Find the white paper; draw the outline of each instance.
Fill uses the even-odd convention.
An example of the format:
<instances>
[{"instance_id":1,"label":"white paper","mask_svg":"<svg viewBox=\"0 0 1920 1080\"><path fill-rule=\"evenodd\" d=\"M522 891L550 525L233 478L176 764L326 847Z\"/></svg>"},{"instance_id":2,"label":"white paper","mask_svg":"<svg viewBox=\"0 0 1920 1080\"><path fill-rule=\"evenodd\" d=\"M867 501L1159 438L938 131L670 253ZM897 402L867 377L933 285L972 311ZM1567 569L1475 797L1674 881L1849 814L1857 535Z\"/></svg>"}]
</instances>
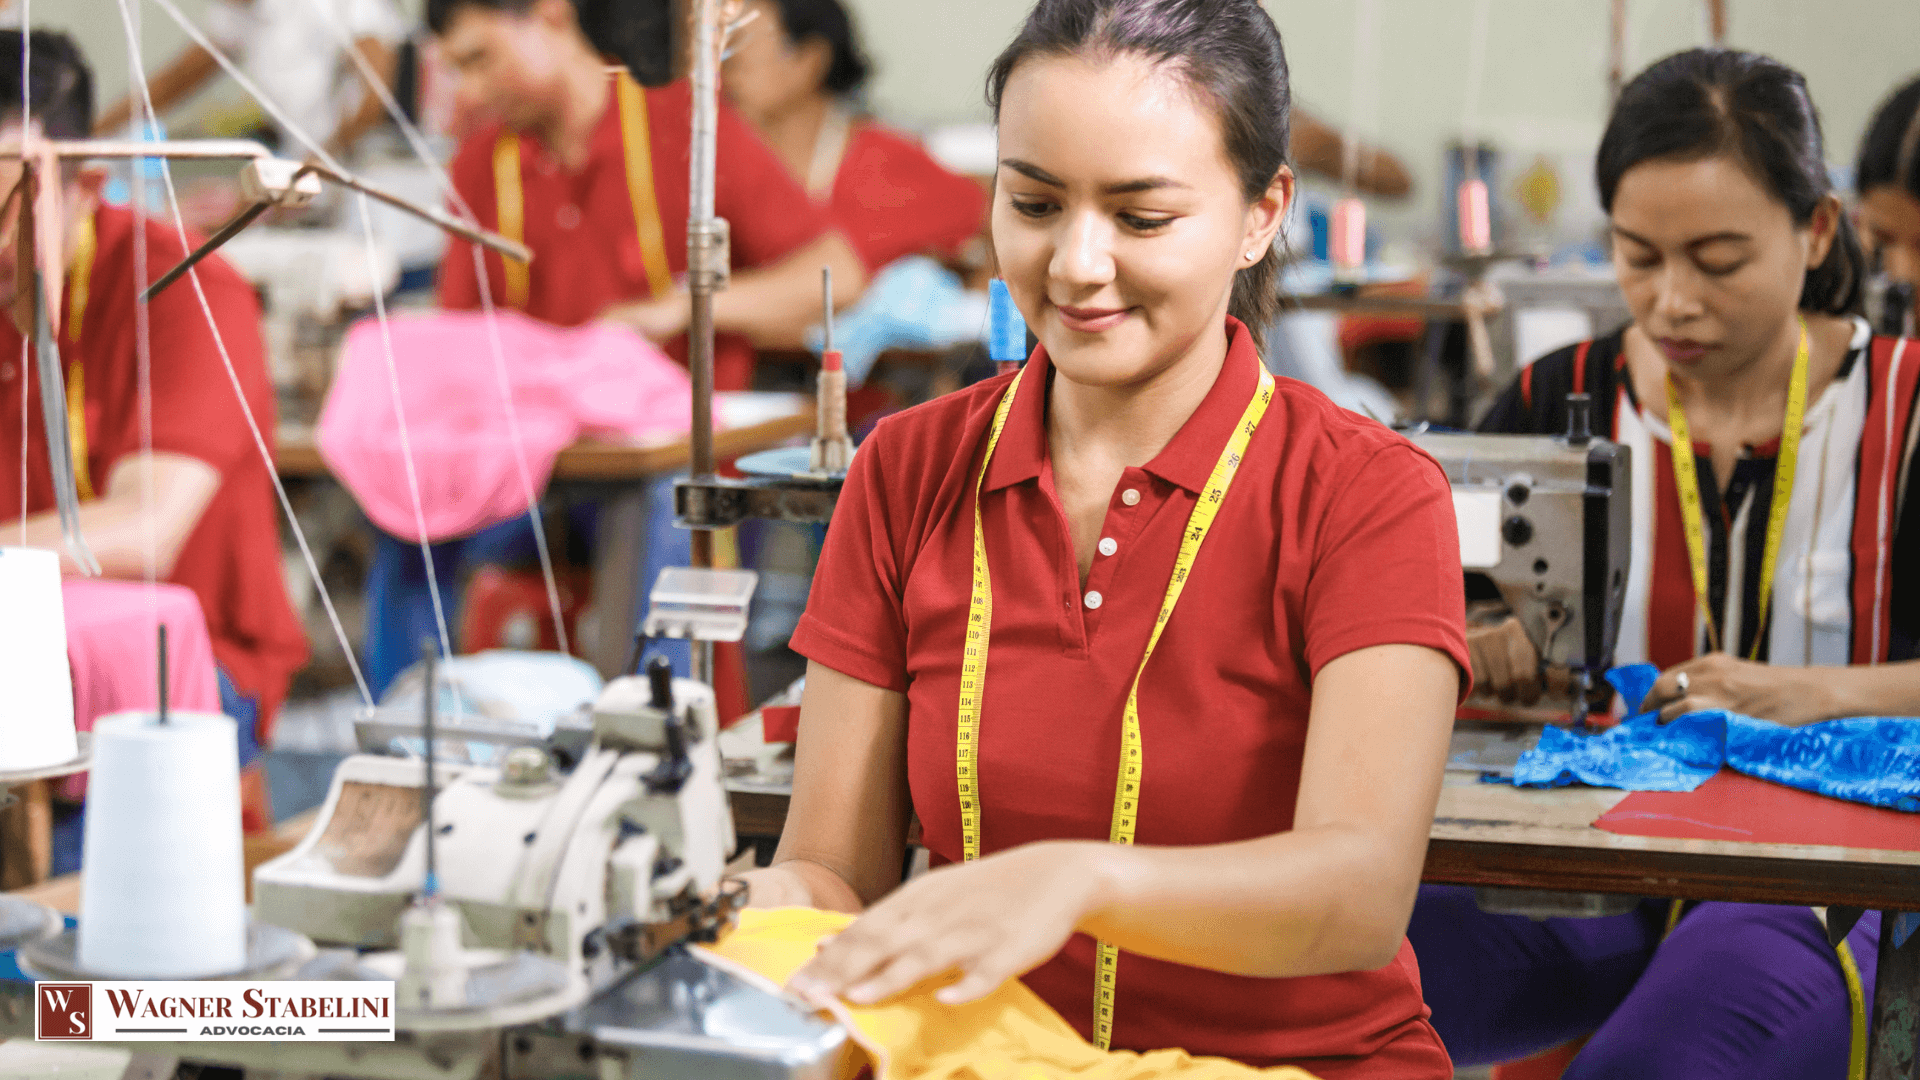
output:
<instances>
[{"instance_id":1,"label":"white paper","mask_svg":"<svg viewBox=\"0 0 1920 1080\"><path fill-rule=\"evenodd\" d=\"M1462 565L1465 569L1488 569L1499 565L1503 555L1503 543L1500 531L1502 504L1502 496L1498 490L1464 490L1456 486L1452 492L1458 530Z\"/></svg>"}]
</instances>

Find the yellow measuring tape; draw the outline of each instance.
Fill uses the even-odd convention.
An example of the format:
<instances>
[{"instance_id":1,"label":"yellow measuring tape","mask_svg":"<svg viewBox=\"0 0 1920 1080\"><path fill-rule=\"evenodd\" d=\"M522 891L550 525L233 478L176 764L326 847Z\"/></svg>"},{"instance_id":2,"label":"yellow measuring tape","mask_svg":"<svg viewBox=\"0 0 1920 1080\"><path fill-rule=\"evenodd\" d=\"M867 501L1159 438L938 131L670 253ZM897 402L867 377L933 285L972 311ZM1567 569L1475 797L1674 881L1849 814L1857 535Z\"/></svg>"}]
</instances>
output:
<instances>
[{"instance_id":1,"label":"yellow measuring tape","mask_svg":"<svg viewBox=\"0 0 1920 1080\"><path fill-rule=\"evenodd\" d=\"M1138 708L1139 682L1181 595L1200 548L1211 527L1253 435L1274 394L1275 381L1262 364L1257 389L1214 468L1188 520L1167 589L1127 697L1123 717L1121 754L1109 840L1116 844L1132 844L1136 830L1144 760ZM963 861L978 859L981 847L981 810L979 788L978 743L992 622L992 594L981 507L984 479L1025 370L1011 381L996 409L974 491L974 534L971 591L960 684L957 741L957 772L963 836ZM1119 949L1103 940L1098 944L1094 1019L1095 1041L1102 1050L1110 1048Z\"/></svg>"},{"instance_id":2,"label":"yellow measuring tape","mask_svg":"<svg viewBox=\"0 0 1920 1080\"><path fill-rule=\"evenodd\" d=\"M90 473L85 406L84 367L77 353L66 367L66 408L77 495L81 501L92 500L95 494ZM67 340L77 344L81 336L97 244L94 218L90 215L81 220L67 291L69 299L66 329Z\"/></svg>"},{"instance_id":3,"label":"yellow measuring tape","mask_svg":"<svg viewBox=\"0 0 1920 1080\"><path fill-rule=\"evenodd\" d=\"M1759 588L1759 620L1750 659L1757 659L1765 632L1777 562L1793 487L1806 407L1810 347L1805 322L1801 318L1798 348L1790 379L1784 426L1776 465ZM1711 650L1728 649L1720 634L1710 600L1702 500L1688 423L1672 377L1667 378L1673 468L1682 511L1696 601L1705 618ZM1730 648L1737 649L1737 638Z\"/></svg>"},{"instance_id":4,"label":"yellow measuring tape","mask_svg":"<svg viewBox=\"0 0 1920 1080\"><path fill-rule=\"evenodd\" d=\"M1849 943L1843 939L1835 945L1839 965L1848 990L1850 1011L1850 1030L1848 1080L1866 1080L1867 1017L1863 983ZM1889 928L1883 928L1883 932L1891 932Z\"/></svg>"},{"instance_id":5,"label":"yellow measuring tape","mask_svg":"<svg viewBox=\"0 0 1920 1080\"><path fill-rule=\"evenodd\" d=\"M664 295L671 287L671 274L653 180L649 126L643 89L623 70L616 75L616 96L620 117L627 183L639 246L651 296ZM524 241L525 211L518 132L504 129L496 141L492 158L497 207L496 230L516 243ZM530 296L530 267L525 263L503 257L507 307L525 309Z\"/></svg>"}]
</instances>

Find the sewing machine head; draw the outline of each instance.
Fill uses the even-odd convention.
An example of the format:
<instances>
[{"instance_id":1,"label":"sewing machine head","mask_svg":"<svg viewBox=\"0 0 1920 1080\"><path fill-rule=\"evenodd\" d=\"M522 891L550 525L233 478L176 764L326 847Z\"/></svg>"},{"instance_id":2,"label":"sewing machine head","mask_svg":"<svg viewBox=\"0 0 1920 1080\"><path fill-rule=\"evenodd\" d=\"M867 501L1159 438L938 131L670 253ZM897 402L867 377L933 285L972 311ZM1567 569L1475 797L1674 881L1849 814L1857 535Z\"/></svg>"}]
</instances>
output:
<instances>
[{"instance_id":1,"label":"sewing machine head","mask_svg":"<svg viewBox=\"0 0 1920 1080\"><path fill-rule=\"evenodd\" d=\"M524 740L501 753L498 765L440 764L431 818L438 900L457 913L462 944L469 948L530 952L565 965L575 1005L681 942L709 940L729 922L741 892L721 882L735 837L722 779L712 690L660 667L610 682L594 706L591 740L570 770L562 770L574 732L561 725L550 748ZM314 828L300 846L255 871L258 918L304 932L322 944L390 950L403 942L403 917L430 888L423 768L419 759L361 753L341 763ZM439 724L434 745L491 741L500 725L456 719Z\"/></svg>"},{"instance_id":2,"label":"sewing machine head","mask_svg":"<svg viewBox=\"0 0 1920 1080\"><path fill-rule=\"evenodd\" d=\"M1440 462L1452 483L1464 571L1488 580L1522 624L1545 665L1570 668L1576 675L1576 702L1584 702L1586 686L1610 668L1620 627L1630 552L1631 472L1628 448L1589 435L1586 394L1570 396L1571 425L1567 436L1409 433L1410 438ZM1576 704L1575 717L1584 715L1584 704Z\"/></svg>"}]
</instances>

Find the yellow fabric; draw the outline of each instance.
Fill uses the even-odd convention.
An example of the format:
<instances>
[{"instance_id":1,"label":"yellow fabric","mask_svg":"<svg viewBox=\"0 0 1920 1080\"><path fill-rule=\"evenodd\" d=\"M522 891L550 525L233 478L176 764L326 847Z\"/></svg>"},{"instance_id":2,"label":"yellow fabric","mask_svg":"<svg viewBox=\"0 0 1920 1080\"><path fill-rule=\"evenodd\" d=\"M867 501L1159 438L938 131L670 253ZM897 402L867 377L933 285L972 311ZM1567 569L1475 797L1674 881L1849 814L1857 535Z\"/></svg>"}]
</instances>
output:
<instances>
[{"instance_id":1,"label":"yellow fabric","mask_svg":"<svg viewBox=\"0 0 1920 1080\"><path fill-rule=\"evenodd\" d=\"M849 1080L871 1065L876 1080L1251 1080L1314 1080L1307 1072L1291 1067L1260 1069L1220 1058L1196 1058L1177 1048L1150 1052L1103 1051L1084 1041L1070 1025L1024 985L1012 979L986 998L963 1006L945 1006L932 996L942 983L926 982L908 993L876 1007L843 1007L842 1021L850 1021L860 1048L841 1063L839 1080ZM844 914L797 908L742 911L740 925L710 951L781 984L814 955L820 941L842 930L852 919Z\"/></svg>"}]
</instances>

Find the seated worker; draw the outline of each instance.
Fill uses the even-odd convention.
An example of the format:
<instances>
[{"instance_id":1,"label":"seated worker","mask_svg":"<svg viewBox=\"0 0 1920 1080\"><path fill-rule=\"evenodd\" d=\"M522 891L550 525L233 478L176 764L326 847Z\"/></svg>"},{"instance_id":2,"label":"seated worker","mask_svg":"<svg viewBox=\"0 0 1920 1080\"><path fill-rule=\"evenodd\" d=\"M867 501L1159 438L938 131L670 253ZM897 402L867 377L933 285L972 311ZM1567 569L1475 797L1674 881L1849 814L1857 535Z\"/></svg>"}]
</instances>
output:
<instances>
[{"instance_id":1,"label":"seated worker","mask_svg":"<svg viewBox=\"0 0 1920 1080\"><path fill-rule=\"evenodd\" d=\"M642 90L625 70L611 70L568 0L430 0L426 14L464 105L501 117L465 140L450 169L459 196L483 225L523 240L536 254L528 265L485 254L492 303L567 327L602 318L626 323L684 360L690 300L679 278L686 269L691 91L687 81ZM715 208L730 224L734 274L714 300L716 390L746 390L752 385L755 345L797 348L807 327L820 318L820 268L833 267L836 302L850 302L865 285L865 270L851 248L746 124L723 102L718 117ZM414 543L378 533L369 589L367 676L378 694L416 657L420 637L436 629L423 561ZM530 563L534 542L525 518L434 547L435 570L449 599L447 622L454 624L459 574L477 562ZM449 309L475 309L483 304L473 244L454 238L441 265L440 300ZM684 554L647 550L650 567L685 562ZM592 532L591 507L572 516L580 532ZM653 576L638 584L644 597Z\"/></svg>"},{"instance_id":2,"label":"seated worker","mask_svg":"<svg viewBox=\"0 0 1920 1080\"><path fill-rule=\"evenodd\" d=\"M1909 335L1920 325L1920 78L1899 89L1876 113L1863 140L1856 167L1856 187L1862 231L1869 250L1890 282L1905 284L1912 306L1903 321Z\"/></svg>"},{"instance_id":3,"label":"seated worker","mask_svg":"<svg viewBox=\"0 0 1920 1080\"><path fill-rule=\"evenodd\" d=\"M787 171L842 230L870 272L904 256L929 253L950 258L982 229L988 196L977 182L946 170L912 139L859 114L853 100L870 72L840 0L753 0L746 9L759 17L744 29L725 66L722 86L730 102L757 128Z\"/></svg>"},{"instance_id":4,"label":"seated worker","mask_svg":"<svg viewBox=\"0 0 1920 1080\"><path fill-rule=\"evenodd\" d=\"M380 97L365 90L358 66L337 47L343 33L353 42L352 46L389 88L394 84L397 50L405 36L405 23L391 0L212 0L205 8L203 28L209 38L288 118L313 137L326 137L325 148L337 157L350 153L360 138L385 118ZM205 87L221 70L211 53L197 44L188 44L175 59L149 77L147 88L159 116ZM140 110L132 93L102 113L93 130L106 138L123 131ZM274 123L280 155L297 159L307 157L308 149Z\"/></svg>"},{"instance_id":5,"label":"seated worker","mask_svg":"<svg viewBox=\"0 0 1920 1080\"><path fill-rule=\"evenodd\" d=\"M1014 300L1041 344L1018 377L999 376L882 420L854 460L793 648L809 658L791 809L773 866L745 874L752 904L864 911L789 983L794 990L867 1004L950 972L941 1002L967 1002L1018 976L1081 1033L1114 1050L1180 1049L1262 1065L1295 1064L1322 1078L1450 1078L1452 1068L1421 1003L1415 957L1404 941L1466 661L1457 538L1446 477L1402 437L1262 368L1256 343L1275 310L1279 254L1272 244L1295 186L1286 160L1289 89L1280 33L1254 0L1157 0L1041 0L989 74L1000 158L991 228L995 253ZM936 869L901 886L902 844L916 814Z\"/></svg>"},{"instance_id":6,"label":"seated worker","mask_svg":"<svg viewBox=\"0 0 1920 1080\"><path fill-rule=\"evenodd\" d=\"M1909 343L1874 335L1859 314L1867 263L1825 169L1820 123L1801 74L1751 52L1692 50L1657 62L1622 90L1597 154L1597 188L1611 224L1615 272L1634 321L1621 331L1547 355L1522 372L1481 424L1487 432L1564 433L1569 392L1591 394L1594 428L1632 449L1637 503L1618 663L1652 662L1664 670L1646 702L1665 716L1722 708L1795 726L1848 715L1920 715L1920 500L1913 497L1913 410L1920 355ZM1850 1047L1849 980L1817 914L1805 907L1703 902L1682 910L1658 900L1621 917L1541 920L1480 912L1469 889L1423 886L1410 929L1434 1023L1460 1066L1517 1058L1591 1034L1565 1075L1569 1080L1596 1077L1781 1080L1846 1076ZM1472 635L1476 679L1483 688L1528 701L1540 695L1539 659L1512 621ZM1846 940L1872 1002L1879 917L1870 911Z\"/></svg>"},{"instance_id":7,"label":"seated worker","mask_svg":"<svg viewBox=\"0 0 1920 1080\"><path fill-rule=\"evenodd\" d=\"M624 70L613 72L588 39L569 0L429 0L426 18L458 80L458 95L501 119L465 140L451 166L455 187L483 226L520 237L536 254L531 264L505 266L497 254L485 255L493 302L566 327L605 317L630 325L658 343L682 338L689 318L688 294L677 279L685 270L692 87L684 80L656 89L639 89ZM739 390L751 387L754 345L795 347L820 315L820 268L833 267L836 303L851 302L867 276L853 250L740 117L723 104L718 119L715 213L730 223L734 275L714 300L716 389ZM439 300L450 310L482 305L471 244L455 238L443 260ZM636 89L645 108L630 109L626 103Z\"/></svg>"},{"instance_id":8,"label":"seated worker","mask_svg":"<svg viewBox=\"0 0 1920 1080\"><path fill-rule=\"evenodd\" d=\"M105 175L73 164L63 178L67 264L59 347L64 364L83 535L107 577L144 580L149 538L156 544L158 578L191 588L204 611L230 714L258 714L241 743L265 744L291 676L307 660L307 639L286 595L272 483L242 414L212 329L190 282L182 281L157 296L148 308L151 349L151 439L143 438L136 333L135 214L100 202ZM26 543L63 552L37 386L28 394L21 332L9 318L0 325L0 456L0 536L13 543L22 499L20 447L27 445ZM275 397L266 369L256 292L231 266L214 256L196 268L215 324L261 430L274 431ZM92 75L76 45L64 34L32 33L29 78L31 123L50 139L86 139L92 115ZM21 32L0 30L0 141L20 137ZM152 221L145 230L148 283L179 262L186 253L173 226ZM11 309L15 293L16 204L5 219L6 245L0 252L0 301ZM247 823L257 829L270 825L263 776L256 763L244 776ZM17 161L0 160L0 187L11 191L22 170ZM152 505L142 497L143 473L152 476ZM24 434L19 394L30 404Z\"/></svg>"}]
</instances>

